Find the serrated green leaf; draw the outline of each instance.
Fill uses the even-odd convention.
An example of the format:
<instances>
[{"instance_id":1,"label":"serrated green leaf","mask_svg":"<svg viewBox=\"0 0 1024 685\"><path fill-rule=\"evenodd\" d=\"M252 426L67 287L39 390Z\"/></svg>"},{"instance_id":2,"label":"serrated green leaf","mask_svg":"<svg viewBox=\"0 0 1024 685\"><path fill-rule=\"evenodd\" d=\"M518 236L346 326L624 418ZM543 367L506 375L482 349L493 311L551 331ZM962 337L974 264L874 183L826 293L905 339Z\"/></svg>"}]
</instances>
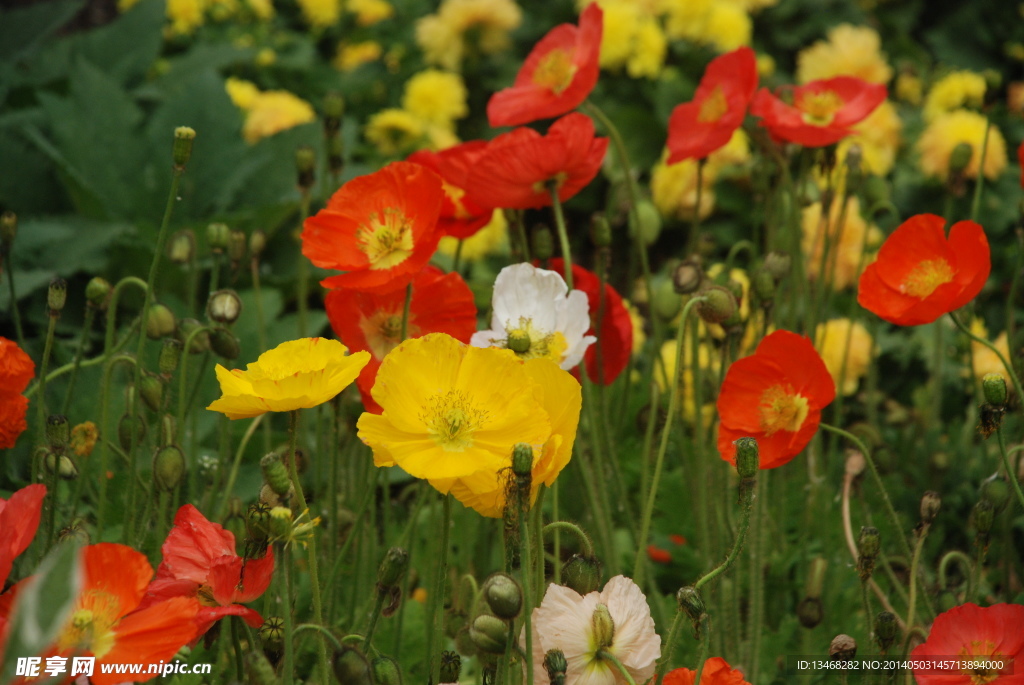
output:
<instances>
[{"instance_id":1,"label":"serrated green leaf","mask_svg":"<svg viewBox=\"0 0 1024 685\"><path fill-rule=\"evenodd\" d=\"M19 592L16 598L11 619L9 636L5 650L5 661L0 672L0 682L12 682L15 673L17 658L40 654L52 643L73 609L82 584L82 572L80 562L80 549L76 544L62 544L50 552L40 564L36 572Z\"/></svg>"}]
</instances>

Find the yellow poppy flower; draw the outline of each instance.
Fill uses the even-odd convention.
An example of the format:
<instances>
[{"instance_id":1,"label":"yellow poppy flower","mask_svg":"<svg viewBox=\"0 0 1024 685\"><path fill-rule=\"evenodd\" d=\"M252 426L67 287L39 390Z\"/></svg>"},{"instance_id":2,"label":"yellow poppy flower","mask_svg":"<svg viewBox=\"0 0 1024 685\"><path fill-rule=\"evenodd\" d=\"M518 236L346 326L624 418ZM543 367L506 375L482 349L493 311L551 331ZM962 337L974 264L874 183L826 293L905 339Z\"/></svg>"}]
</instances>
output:
<instances>
[{"instance_id":1,"label":"yellow poppy flower","mask_svg":"<svg viewBox=\"0 0 1024 685\"><path fill-rule=\"evenodd\" d=\"M230 419L250 418L269 412L282 412L314 407L331 399L353 382L370 358L369 352L362 351L346 356L347 348L338 341L320 338L304 338L283 343L276 348L262 354L255 363L248 364L245 372L240 369L229 370L220 365L216 366L216 375L221 387L222 397L206 408L223 413Z\"/></svg>"},{"instance_id":2,"label":"yellow poppy flower","mask_svg":"<svg viewBox=\"0 0 1024 685\"><path fill-rule=\"evenodd\" d=\"M443 493L454 479L472 476L480 471L496 473L510 466L512 450L517 443L528 443L539 452L551 436L551 420L544 408L542 391L512 351L499 348L472 348L447 335L439 333L407 340L386 356L379 370L371 396L383 409L383 415L364 413L357 424L359 438L373 449L376 466L399 466L414 477L430 479Z\"/></svg>"}]
</instances>

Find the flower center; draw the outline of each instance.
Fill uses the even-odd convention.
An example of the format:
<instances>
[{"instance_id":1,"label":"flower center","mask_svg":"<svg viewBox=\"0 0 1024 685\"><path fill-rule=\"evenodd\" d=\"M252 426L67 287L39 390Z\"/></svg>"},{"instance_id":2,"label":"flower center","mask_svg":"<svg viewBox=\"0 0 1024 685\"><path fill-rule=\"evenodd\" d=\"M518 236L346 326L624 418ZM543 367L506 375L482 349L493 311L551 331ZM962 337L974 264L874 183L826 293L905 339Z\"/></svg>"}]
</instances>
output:
<instances>
[{"instance_id":1,"label":"flower center","mask_svg":"<svg viewBox=\"0 0 1024 685\"><path fill-rule=\"evenodd\" d=\"M952 268L946 259L923 260L909 273L901 287L901 291L909 295L923 299L929 296L940 286L953 281L954 273Z\"/></svg>"},{"instance_id":2,"label":"flower center","mask_svg":"<svg viewBox=\"0 0 1024 685\"><path fill-rule=\"evenodd\" d=\"M388 269L406 260L413 253L414 243L410 221L403 212L395 208L386 208L383 217L376 214L372 216L369 225L362 225L356 234L360 250L366 254L371 270Z\"/></svg>"},{"instance_id":3,"label":"flower center","mask_svg":"<svg viewBox=\"0 0 1024 685\"><path fill-rule=\"evenodd\" d=\"M532 81L538 85L550 89L554 94L559 95L570 85L576 72L577 68L572 59L572 53L561 49L553 49L540 60L532 76Z\"/></svg>"},{"instance_id":4,"label":"flower center","mask_svg":"<svg viewBox=\"0 0 1024 685\"><path fill-rule=\"evenodd\" d=\"M703 123L718 122L728 109L728 105L721 86L716 86L710 95L702 101L698 114L697 121Z\"/></svg>"},{"instance_id":5,"label":"flower center","mask_svg":"<svg viewBox=\"0 0 1024 685\"><path fill-rule=\"evenodd\" d=\"M460 452L473 445L473 434L480 428L488 418L488 412L477 408L464 393L454 390L439 392L429 399L429 408L421 417L435 441L446 451Z\"/></svg>"},{"instance_id":6,"label":"flower center","mask_svg":"<svg viewBox=\"0 0 1024 685\"><path fill-rule=\"evenodd\" d=\"M218 602L214 599L213 590L209 585L201 585L197 592L197 598L201 605L211 607L220 606Z\"/></svg>"},{"instance_id":7,"label":"flower center","mask_svg":"<svg viewBox=\"0 0 1024 685\"><path fill-rule=\"evenodd\" d=\"M795 105L803 114L803 119L805 123L818 126L826 126L831 123L837 111L842 108L845 103L834 91L823 91L816 93L803 93Z\"/></svg>"},{"instance_id":8,"label":"flower center","mask_svg":"<svg viewBox=\"0 0 1024 685\"><path fill-rule=\"evenodd\" d=\"M393 311L377 311L372 316L361 318L360 327L364 335L371 353L375 359L381 360L392 350L402 342L401 331L401 313ZM415 337L419 330L413 323L413 318L410 314L407 333L409 337Z\"/></svg>"},{"instance_id":9,"label":"flower center","mask_svg":"<svg viewBox=\"0 0 1024 685\"><path fill-rule=\"evenodd\" d=\"M807 417L809 410L808 399L794 392L791 386L776 385L767 389L762 395L759 407L761 418L761 429L769 436L780 430L791 432L798 431Z\"/></svg>"},{"instance_id":10,"label":"flower center","mask_svg":"<svg viewBox=\"0 0 1024 685\"><path fill-rule=\"evenodd\" d=\"M548 194L550 191L552 185L555 190L559 189L568 178L568 173L561 171L551 178L535 182L531 187L534 193L541 194Z\"/></svg>"},{"instance_id":11,"label":"flower center","mask_svg":"<svg viewBox=\"0 0 1024 685\"><path fill-rule=\"evenodd\" d=\"M466 208L463 199L465 192L463 188L456 186L442 180L443 189L448 198L451 202L454 208L454 216L458 219L466 219L471 217L470 213Z\"/></svg>"},{"instance_id":12,"label":"flower center","mask_svg":"<svg viewBox=\"0 0 1024 685\"><path fill-rule=\"evenodd\" d=\"M74 650L87 651L100 658L110 651L115 641L115 635L112 629L117 622L120 602L115 596L100 591L92 590L85 593L79 600L78 606L73 612L70 619L58 636L57 643L58 651Z\"/></svg>"},{"instance_id":13,"label":"flower center","mask_svg":"<svg viewBox=\"0 0 1024 685\"><path fill-rule=\"evenodd\" d=\"M532 320L526 317L519 317L518 326L512 326L510 322L506 322L507 338L503 341L497 341L523 359L546 358L560 364L568 345L563 334L557 331L549 333L539 330L532 324Z\"/></svg>"},{"instance_id":14,"label":"flower center","mask_svg":"<svg viewBox=\"0 0 1024 685\"><path fill-rule=\"evenodd\" d=\"M973 641L962 648L958 656L962 659L970 660L975 657L978 667L974 668L968 667L963 668L961 672L969 677L970 681L973 685L984 685L994 681L1002 675L1000 670L982 667L991 664L990 662L1000 660L1004 655L995 652L995 643L987 641Z\"/></svg>"}]
</instances>

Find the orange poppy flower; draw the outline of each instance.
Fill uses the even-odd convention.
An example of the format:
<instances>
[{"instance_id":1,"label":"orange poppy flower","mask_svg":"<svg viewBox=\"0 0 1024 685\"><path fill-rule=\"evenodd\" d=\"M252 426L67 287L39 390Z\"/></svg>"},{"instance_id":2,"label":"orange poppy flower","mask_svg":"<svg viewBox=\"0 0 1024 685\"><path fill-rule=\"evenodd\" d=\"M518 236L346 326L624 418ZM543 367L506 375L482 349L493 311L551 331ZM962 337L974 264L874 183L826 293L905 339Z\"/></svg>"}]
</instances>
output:
<instances>
[{"instance_id":1,"label":"orange poppy flower","mask_svg":"<svg viewBox=\"0 0 1024 685\"><path fill-rule=\"evenodd\" d=\"M441 178L445 195L441 207L438 228L443 235L463 239L468 238L475 234L491 220L493 209L481 207L466 196L465 185L474 164L487 147L487 141L471 141L437 152L422 150L414 153L406 159L411 162L423 165L438 174Z\"/></svg>"},{"instance_id":2,"label":"orange poppy flower","mask_svg":"<svg viewBox=\"0 0 1024 685\"><path fill-rule=\"evenodd\" d=\"M491 127L519 125L564 114L581 104L596 85L599 71L599 56L603 30L603 12L596 2L588 5L581 14L578 27L571 24L562 24L554 28L537 43L526 59L515 80L514 85L493 95L488 103L487 112Z\"/></svg>"},{"instance_id":3,"label":"orange poppy flower","mask_svg":"<svg viewBox=\"0 0 1024 685\"><path fill-rule=\"evenodd\" d=\"M590 381L611 385L628 364L632 353L633 339L633 326L629 313L617 291L606 282L601 330L594 331L600 305L600 282L596 274L574 264L573 269L574 288L586 293L592 325L585 334L597 337L599 343L589 346L584 354L584 362ZM550 269L558 273L564 273L564 262L560 257L550 260ZM598 362L598 345L600 345L600 366Z\"/></svg>"},{"instance_id":4,"label":"orange poppy flower","mask_svg":"<svg viewBox=\"0 0 1024 685\"><path fill-rule=\"evenodd\" d=\"M918 685L1018 685L1024 681L1024 606L1013 604L998 604L984 608L968 603L953 608L939 615L934 621L927 640L912 651L911 659L925 663L919 668L915 668L915 678ZM978 659L979 663L1004 661L1004 667L1000 669L983 667L972 669L960 664L955 669L943 669L937 664L927 664L933 656L936 662L945 662L956 656L960 660Z\"/></svg>"},{"instance_id":5,"label":"orange poppy flower","mask_svg":"<svg viewBox=\"0 0 1024 685\"><path fill-rule=\"evenodd\" d=\"M652 562L660 564L670 564L672 561L672 557L670 552L653 544L647 545L647 553L648 557Z\"/></svg>"},{"instance_id":6,"label":"orange poppy flower","mask_svg":"<svg viewBox=\"0 0 1024 685\"><path fill-rule=\"evenodd\" d=\"M116 683L148 681L160 675L145 673L137 675L103 672L103 664L152 664L170 660L179 649L197 636L195 619L200 608L199 602L192 598L176 597L138 610L153 571L144 555L128 546L111 543L101 543L85 547L82 552L83 584L67 622L58 633L55 644L44 656L91 656L96 658L94 673L89 681L94 685L112 685ZM70 683L72 679L68 678L59 682Z\"/></svg>"},{"instance_id":7,"label":"orange poppy flower","mask_svg":"<svg viewBox=\"0 0 1024 685\"><path fill-rule=\"evenodd\" d=\"M238 615L253 628L261 626L264 620L257 611L241 605L240 602L250 602L262 595L270 584L274 568L274 554L270 548L262 559L243 559L236 552L234 535L218 524L210 522L190 503L179 508L174 520L174 524L161 548L163 558L140 609L173 597L194 597L199 599L202 605L196 617L197 636L203 635L218 620L226 616Z\"/></svg>"},{"instance_id":8,"label":"orange poppy flower","mask_svg":"<svg viewBox=\"0 0 1024 685\"><path fill-rule=\"evenodd\" d=\"M26 414L29 402L25 396L13 393L0 393L0 449L6 449L14 447L20 435L27 429Z\"/></svg>"},{"instance_id":9,"label":"orange poppy flower","mask_svg":"<svg viewBox=\"0 0 1024 685\"><path fill-rule=\"evenodd\" d=\"M520 209L539 208L551 205L552 201L546 184L551 181L556 183L559 199L564 202L584 188L598 173L608 145L608 139L596 137L593 123L586 115L571 113L554 122L545 136L530 128L517 128L492 140L475 165L467 181L466 190L472 200L485 207Z\"/></svg>"},{"instance_id":10,"label":"orange poppy flower","mask_svg":"<svg viewBox=\"0 0 1024 685\"><path fill-rule=\"evenodd\" d=\"M857 302L886 321L905 326L929 323L943 315L967 304L980 292L989 275L991 266L989 245L983 229L973 221L961 221L952 226L947 240L944 229L945 220L937 215L923 214L909 218L890 235L879 250L877 259L864 270L859 282Z\"/></svg>"},{"instance_id":11,"label":"orange poppy flower","mask_svg":"<svg viewBox=\"0 0 1024 685\"><path fill-rule=\"evenodd\" d=\"M701 675L700 685L750 685L744 678L741 672L731 668L727 662L720 657L712 657L705 661ZM678 668L666 674L663 681L664 685L694 685L697 671L685 668Z\"/></svg>"},{"instance_id":12,"label":"orange poppy flower","mask_svg":"<svg viewBox=\"0 0 1024 685\"><path fill-rule=\"evenodd\" d=\"M406 286L430 259L441 236L436 226L444 194L440 178L424 166L407 162L395 162L374 173L356 178L343 185L329 200L327 206L305 222L302 238L302 252L314 264L323 268L343 270L347 273L325 279L321 284L328 288L339 287L380 293Z\"/></svg>"},{"instance_id":13,"label":"orange poppy flower","mask_svg":"<svg viewBox=\"0 0 1024 685\"><path fill-rule=\"evenodd\" d=\"M717 403L720 422L717 449L724 460L735 463L735 440L744 437L753 437L758 441L761 469L776 468L788 462L808 444L818 428L821 410L833 400L836 392L834 382L823 361L808 338L780 329L765 337L752 355L736 361L728 369Z\"/></svg>"},{"instance_id":14,"label":"orange poppy flower","mask_svg":"<svg viewBox=\"0 0 1024 685\"><path fill-rule=\"evenodd\" d=\"M801 86L788 87L785 93L791 96L791 105L764 88L754 95L750 108L751 114L763 118L761 123L775 138L809 147L819 147L834 144L853 133L852 127L870 115L887 97L887 88L881 84L873 84L850 76L840 76L835 78L813 81Z\"/></svg>"},{"instance_id":15,"label":"orange poppy flower","mask_svg":"<svg viewBox=\"0 0 1024 685\"><path fill-rule=\"evenodd\" d=\"M406 293L400 290L380 295L340 289L331 291L326 295L325 305L329 321L336 335L350 350L365 350L370 352L371 358L358 377L357 384L367 411L378 414L383 411L371 394L381 362L387 354L401 343L401 321ZM407 335L411 338L420 337L429 333L445 333L466 344L476 329L476 308L472 292L458 273L445 274L434 266L428 266L413 279Z\"/></svg>"},{"instance_id":16,"label":"orange poppy flower","mask_svg":"<svg viewBox=\"0 0 1024 685\"><path fill-rule=\"evenodd\" d=\"M688 159L702 159L728 143L736 129L742 124L749 104L757 87L758 79L755 53L750 47L742 47L713 59L707 67L692 101L677 106L673 111L669 120L667 147L669 151L668 164L673 164Z\"/></svg>"},{"instance_id":17,"label":"orange poppy flower","mask_svg":"<svg viewBox=\"0 0 1024 685\"><path fill-rule=\"evenodd\" d=\"M8 500L0 499L0 529L7 532L0 540L0 588L2 588L10 573L14 559L28 547L32 540L39 524L42 502L46 493L46 487L41 484L27 486L13 493Z\"/></svg>"},{"instance_id":18,"label":"orange poppy flower","mask_svg":"<svg viewBox=\"0 0 1024 685\"><path fill-rule=\"evenodd\" d=\"M16 342L0 336L0 392L18 394L23 392L34 375L34 361L20 348Z\"/></svg>"}]
</instances>

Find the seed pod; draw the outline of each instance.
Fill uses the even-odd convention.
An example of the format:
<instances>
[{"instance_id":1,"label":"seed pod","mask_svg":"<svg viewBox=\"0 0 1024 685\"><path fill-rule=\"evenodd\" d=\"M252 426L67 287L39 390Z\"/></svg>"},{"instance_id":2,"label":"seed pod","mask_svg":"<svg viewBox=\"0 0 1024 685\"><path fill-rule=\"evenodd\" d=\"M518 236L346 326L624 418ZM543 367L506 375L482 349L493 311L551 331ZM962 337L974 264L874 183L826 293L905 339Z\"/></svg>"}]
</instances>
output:
<instances>
[{"instance_id":1,"label":"seed pod","mask_svg":"<svg viewBox=\"0 0 1024 685\"><path fill-rule=\"evenodd\" d=\"M1007 401L1007 387L1005 379L1002 375L995 373L989 373L984 375L982 382L983 391L987 402L997 406L1005 405Z\"/></svg>"},{"instance_id":2,"label":"seed pod","mask_svg":"<svg viewBox=\"0 0 1024 685\"><path fill-rule=\"evenodd\" d=\"M285 497L289 492L291 488L291 482L289 473L278 453L272 452L264 456L261 460L260 464L264 479L267 485L272 489L274 493L280 497Z\"/></svg>"},{"instance_id":3,"label":"seed pod","mask_svg":"<svg viewBox=\"0 0 1024 685\"><path fill-rule=\"evenodd\" d=\"M50 283L47 295L47 302L51 317L61 311L64 307L66 302L67 288L67 282L62 278L55 278Z\"/></svg>"},{"instance_id":4,"label":"seed pod","mask_svg":"<svg viewBox=\"0 0 1024 685\"><path fill-rule=\"evenodd\" d=\"M461 657L455 652L444 650L441 654L440 683L458 683L461 672Z\"/></svg>"},{"instance_id":5,"label":"seed pod","mask_svg":"<svg viewBox=\"0 0 1024 685\"><path fill-rule=\"evenodd\" d=\"M829 652L829 656L831 660L849 661L856 655L857 649L857 644L855 639L848 635L840 634L833 639L830 645Z\"/></svg>"},{"instance_id":6,"label":"seed pod","mask_svg":"<svg viewBox=\"0 0 1024 685\"><path fill-rule=\"evenodd\" d=\"M159 303L155 303L150 306L147 312L145 323L145 330L147 337L153 340L157 340L171 334L175 331L176 324L176 320L174 315L169 308L164 305Z\"/></svg>"},{"instance_id":7,"label":"seed pod","mask_svg":"<svg viewBox=\"0 0 1024 685\"><path fill-rule=\"evenodd\" d=\"M390 547L386 553L379 567L377 577L377 582L379 590L389 590L397 585L406 572L409 562L409 554L405 549L398 547Z\"/></svg>"},{"instance_id":8,"label":"seed pod","mask_svg":"<svg viewBox=\"0 0 1024 685\"><path fill-rule=\"evenodd\" d=\"M181 126L174 129L174 137L172 149L172 156L174 168L180 170L184 169L190 158L196 133L191 127Z\"/></svg>"},{"instance_id":9,"label":"seed pod","mask_svg":"<svg viewBox=\"0 0 1024 685\"><path fill-rule=\"evenodd\" d=\"M558 649L552 649L545 654L544 661L544 667L547 672L552 685L565 685L565 681L567 668L567 662L563 652Z\"/></svg>"},{"instance_id":10,"label":"seed pod","mask_svg":"<svg viewBox=\"0 0 1024 685\"><path fill-rule=\"evenodd\" d=\"M200 354L210 349L210 337L208 331L204 330L197 333L193 334L197 329L205 328L202 323L193 318L184 318L179 321L175 334L175 337L184 344L188 344L188 352L191 354ZM191 336L191 343L188 342Z\"/></svg>"}]
</instances>

